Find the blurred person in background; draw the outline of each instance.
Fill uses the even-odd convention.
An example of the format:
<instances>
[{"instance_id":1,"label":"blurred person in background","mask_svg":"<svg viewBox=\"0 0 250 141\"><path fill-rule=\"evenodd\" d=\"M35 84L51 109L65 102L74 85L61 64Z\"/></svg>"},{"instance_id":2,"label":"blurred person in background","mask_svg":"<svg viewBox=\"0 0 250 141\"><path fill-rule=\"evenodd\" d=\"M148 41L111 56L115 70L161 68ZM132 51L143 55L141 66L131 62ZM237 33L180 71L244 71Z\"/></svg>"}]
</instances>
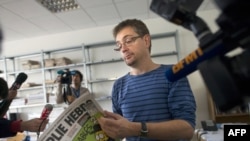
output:
<instances>
[{"instance_id":1,"label":"blurred person in background","mask_svg":"<svg viewBox=\"0 0 250 141\"><path fill-rule=\"evenodd\" d=\"M71 84L67 84L65 85L70 85L69 90L70 88L69 92L65 92L63 86L65 84L62 84L62 77L60 74L58 77L56 81L57 81L56 101L57 104L60 104L65 102L67 104L71 104L74 100L83 95L90 94L89 90L86 88L82 86L83 76L81 72L77 70L72 70L71 72L70 70L71 80Z\"/></svg>"}]
</instances>

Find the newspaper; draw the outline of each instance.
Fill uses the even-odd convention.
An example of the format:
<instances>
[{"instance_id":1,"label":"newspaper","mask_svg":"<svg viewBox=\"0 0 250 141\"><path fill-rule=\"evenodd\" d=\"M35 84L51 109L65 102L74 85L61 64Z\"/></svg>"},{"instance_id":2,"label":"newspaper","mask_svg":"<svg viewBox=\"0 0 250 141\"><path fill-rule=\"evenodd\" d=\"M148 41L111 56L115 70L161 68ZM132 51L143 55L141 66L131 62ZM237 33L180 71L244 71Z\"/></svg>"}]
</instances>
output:
<instances>
[{"instance_id":1,"label":"newspaper","mask_svg":"<svg viewBox=\"0 0 250 141\"><path fill-rule=\"evenodd\" d=\"M83 95L75 100L75 101L66 108L64 112L62 112L60 116L42 133L38 140L39 141L115 141L115 140L109 137L102 131L100 126L97 121L97 117L98 118L103 115L102 114L102 109L95 99L94 100L93 96L90 94L86 95Z\"/></svg>"}]
</instances>

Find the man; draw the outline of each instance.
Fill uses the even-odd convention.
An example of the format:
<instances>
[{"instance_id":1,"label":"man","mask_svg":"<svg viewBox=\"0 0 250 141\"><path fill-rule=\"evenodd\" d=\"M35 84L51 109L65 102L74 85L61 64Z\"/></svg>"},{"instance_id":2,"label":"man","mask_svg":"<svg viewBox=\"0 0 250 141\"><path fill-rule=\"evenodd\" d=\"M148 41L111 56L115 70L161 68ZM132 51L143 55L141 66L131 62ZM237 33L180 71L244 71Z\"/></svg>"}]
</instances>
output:
<instances>
[{"instance_id":1,"label":"man","mask_svg":"<svg viewBox=\"0 0 250 141\"><path fill-rule=\"evenodd\" d=\"M149 31L146 26L142 21L135 19L129 19L118 24L113 31L113 35L116 41L117 48L114 50L119 51L126 64L131 68L130 72L116 81L113 86L112 93L112 102L113 112L104 111L104 117L99 118L98 121L104 131L112 138L126 138L126 141L135 141L140 140L140 141L173 140L191 140L195 126L195 119L196 103L188 82L187 77L172 83L169 82L165 76L165 71L171 67L170 65L165 65L157 64L153 62L150 55L151 49L151 39Z\"/></svg>"},{"instance_id":2,"label":"man","mask_svg":"<svg viewBox=\"0 0 250 141\"><path fill-rule=\"evenodd\" d=\"M37 118L32 119L27 121L17 120L19 121L12 121L2 117L0 117L0 138L2 138L14 136L19 132L27 131L34 132L39 132L44 130L48 122L48 119L44 120ZM0 112L5 112L5 109L9 107L4 107L4 104L5 100L9 101L16 97L17 91L15 90L8 90L8 85L6 81L1 78L0 79L0 102L1 100L0 107ZM0 27L0 54L1 52L1 45L3 37L2 32Z\"/></svg>"},{"instance_id":3,"label":"man","mask_svg":"<svg viewBox=\"0 0 250 141\"><path fill-rule=\"evenodd\" d=\"M61 80L64 79L60 75L57 81L58 83L56 95L57 96L56 99L57 104L60 104L64 102L68 104L71 104L74 100L82 95L89 94L90 94L89 90L87 88L83 87L82 88L82 84L83 76L81 72L77 70L74 70L69 73L71 73L71 77L72 81L70 87L70 95L63 93L63 90Z\"/></svg>"}]
</instances>

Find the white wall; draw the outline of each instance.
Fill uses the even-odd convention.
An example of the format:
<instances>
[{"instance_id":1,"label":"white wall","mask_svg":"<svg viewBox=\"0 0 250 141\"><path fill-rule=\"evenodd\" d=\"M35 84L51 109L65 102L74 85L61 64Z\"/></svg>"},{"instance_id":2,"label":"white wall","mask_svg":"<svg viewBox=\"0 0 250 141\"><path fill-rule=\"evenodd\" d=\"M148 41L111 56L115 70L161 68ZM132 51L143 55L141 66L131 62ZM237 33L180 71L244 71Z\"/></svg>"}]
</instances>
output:
<instances>
[{"instance_id":1,"label":"white wall","mask_svg":"<svg viewBox=\"0 0 250 141\"><path fill-rule=\"evenodd\" d=\"M96 43L104 41L108 41L113 40L112 34L112 30L115 25L110 25L112 26L101 27L84 30L81 30L73 32L58 34L47 36L16 41L8 42L4 42L3 47L3 56L11 56L24 54L36 52L40 52L42 50L47 50L63 48L67 48L73 46L78 46L82 44L82 43L87 44ZM145 20L145 21L152 34L163 33L170 32L178 30L180 37L180 48L181 58L185 57L189 53L198 47L198 43L192 32L188 31L181 27L168 22L164 19L160 18L155 18L157 19ZM205 119L209 119L208 107L207 106L206 88L200 75L198 71L197 71L188 76L189 80L196 99L197 107L197 127L200 127L200 121ZM216 31L218 29L215 23L215 20L219 14L219 11L215 10L205 11L198 13L204 20L208 24L212 31ZM110 105L105 105L106 108L110 109ZM19 51L12 51L17 50Z\"/></svg>"}]
</instances>

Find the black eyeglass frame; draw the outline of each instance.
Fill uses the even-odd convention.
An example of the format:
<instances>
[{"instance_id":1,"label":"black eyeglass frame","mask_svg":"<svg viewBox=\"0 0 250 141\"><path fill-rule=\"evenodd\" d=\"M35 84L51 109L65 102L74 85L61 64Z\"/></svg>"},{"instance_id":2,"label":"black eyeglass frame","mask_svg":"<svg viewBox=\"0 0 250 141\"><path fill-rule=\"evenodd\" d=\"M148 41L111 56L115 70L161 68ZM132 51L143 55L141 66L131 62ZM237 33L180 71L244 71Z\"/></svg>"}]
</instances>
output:
<instances>
[{"instance_id":1,"label":"black eyeglass frame","mask_svg":"<svg viewBox=\"0 0 250 141\"><path fill-rule=\"evenodd\" d=\"M127 38L123 39L123 40L122 44L121 42L116 42L116 47L118 47L113 49L116 51L120 51L122 47L122 46L126 46L127 47L133 44L137 39L143 37L140 35L136 36L134 36ZM129 39L131 40L128 40Z\"/></svg>"}]
</instances>

